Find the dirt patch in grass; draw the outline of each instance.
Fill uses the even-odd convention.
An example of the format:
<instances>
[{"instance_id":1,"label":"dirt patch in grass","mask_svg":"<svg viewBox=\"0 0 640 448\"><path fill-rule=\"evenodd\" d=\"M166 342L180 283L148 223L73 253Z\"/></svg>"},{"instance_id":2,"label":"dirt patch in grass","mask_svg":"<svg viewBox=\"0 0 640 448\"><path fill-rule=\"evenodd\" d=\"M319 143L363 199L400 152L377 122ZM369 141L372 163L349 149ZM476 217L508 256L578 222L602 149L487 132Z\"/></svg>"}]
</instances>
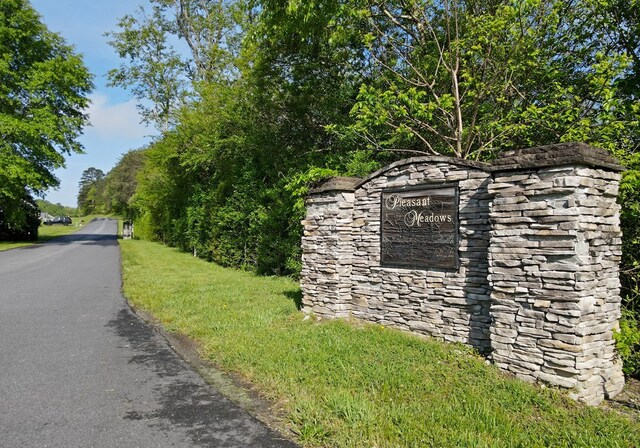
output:
<instances>
[{"instance_id":1,"label":"dirt patch in grass","mask_svg":"<svg viewBox=\"0 0 640 448\"><path fill-rule=\"evenodd\" d=\"M627 415L635 420L635 421L640 422L640 381L633 379L628 379L622 392L611 400L605 402L605 405L622 413Z\"/></svg>"}]
</instances>

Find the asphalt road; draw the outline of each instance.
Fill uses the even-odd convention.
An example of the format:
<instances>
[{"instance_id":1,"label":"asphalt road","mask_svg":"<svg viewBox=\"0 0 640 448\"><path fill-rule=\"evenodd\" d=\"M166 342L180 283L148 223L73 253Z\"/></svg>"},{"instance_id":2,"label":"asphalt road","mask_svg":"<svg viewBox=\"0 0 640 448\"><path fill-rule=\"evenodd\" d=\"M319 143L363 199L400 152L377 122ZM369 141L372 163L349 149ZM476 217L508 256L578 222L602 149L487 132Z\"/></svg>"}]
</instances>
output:
<instances>
[{"instance_id":1,"label":"asphalt road","mask_svg":"<svg viewBox=\"0 0 640 448\"><path fill-rule=\"evenodd\" d=\"M83 447L294 447L208 386L168 345L165 340L131 312L121 294L120 255L116 237L116 220L98 220L89 224L77 233L40 245L0 252L0 447Z\"/></svg>"}]
</instances>

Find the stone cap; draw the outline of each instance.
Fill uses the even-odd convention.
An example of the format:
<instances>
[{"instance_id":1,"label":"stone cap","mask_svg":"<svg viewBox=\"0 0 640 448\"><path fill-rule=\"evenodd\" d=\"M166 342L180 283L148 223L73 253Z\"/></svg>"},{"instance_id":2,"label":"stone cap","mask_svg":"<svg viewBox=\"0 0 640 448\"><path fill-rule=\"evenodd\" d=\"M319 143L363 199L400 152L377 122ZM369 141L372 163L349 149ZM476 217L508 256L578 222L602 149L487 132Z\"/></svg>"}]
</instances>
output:
<instances>
[{"instance_id":1,"label":"stone cap","mask_svg":"<svg viewBox=\"0 0 640 448\"><path fill-rule=\"evenodd\" d=\"M502 152L492 164L492 171L505 171L532 168L538 168L567 165L585 165L597 168L603 168L615 171L624 171L625 167L619 164L617 160L605 150L582 143L574 142L570 143L562 143L516 150Z\"/></svg>"},{"instance_id":2,"label":"stone cap","mask_svg":"<svg viewBox=\"0 0 640 448\"><path fill-rule=\"evenodd\" d=\"M576 142L555 144L501 152L498 158L491 163L480 162L453 158L445 156L427 156L415 157L398 161L386 166L363 179L358 177L334 177L322 182L316 187L310 190L309 195L317 195L330 192L352 192L373 179L393 169L407 165L421 163L446 163L489 172L496 172L570 165L584 165L596 168L602 168L617 172L624 171L625 167L619 164L617 160L604 149L593 147L584 143Z\"/></svg>"},{"instance_id":3,"label":"stone cap","mask_svg":"<svg viewBox=\"0 0 640 448\"><path fill-rule=\"evenodd\" d=\"M362 179L357 177L334 177L325 181L315 188L310 190L309 195L317 195L329 192L353 192Z\"/></svg>"},{"instance_id":4,"label":"stone cap","mask_svg":"<svg viewBox=\"0 0 640 448\"><path fill-rule=\"evenodd\" d=\"M386 166L375 172L365 178L360 180L358 187L391 170L402 166L420 163L446 163L459 166L486 171L490 171L490 165L486 163L443 156L428 155L426 156L422 156L410 158L398 161Z\"/></svg>"}]
</instances>

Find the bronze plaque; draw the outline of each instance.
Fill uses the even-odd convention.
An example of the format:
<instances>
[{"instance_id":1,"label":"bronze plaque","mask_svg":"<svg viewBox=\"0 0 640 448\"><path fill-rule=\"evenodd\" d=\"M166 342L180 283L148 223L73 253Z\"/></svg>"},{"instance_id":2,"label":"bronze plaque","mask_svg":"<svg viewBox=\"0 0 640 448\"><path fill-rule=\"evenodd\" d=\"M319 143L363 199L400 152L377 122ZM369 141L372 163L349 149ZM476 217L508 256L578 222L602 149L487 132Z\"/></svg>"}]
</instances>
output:
<instances>
[{"instance_id":1,"label":"bronze plaque","mask_svg":"<svg viewBox=\"0 0 640 448\"><path fill-rule=\"evenodd\" d=\"M438 268L443 269L458 269L458 187L449 185L423 186L407 189L383 190L381 200L381 266L420 269Z\"/></svg>"}]
</instances>

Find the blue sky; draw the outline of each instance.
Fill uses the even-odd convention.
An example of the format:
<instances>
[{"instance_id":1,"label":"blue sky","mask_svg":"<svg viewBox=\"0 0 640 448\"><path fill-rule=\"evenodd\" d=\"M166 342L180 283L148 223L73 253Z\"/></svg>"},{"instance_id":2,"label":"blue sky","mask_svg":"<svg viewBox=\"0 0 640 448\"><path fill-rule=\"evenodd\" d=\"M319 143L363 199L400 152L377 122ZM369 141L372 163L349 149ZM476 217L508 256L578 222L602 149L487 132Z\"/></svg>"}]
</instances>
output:
<instances>
[{"instance_id":1,"label":"blue sky","mask_svg":"<svg viewBox=\"0 0 640 448\"><path fill-rule=\"evenodd\" d=\"M139 5L147 2L132 0L111 0L107 1L87 0L30 0L32 5L42 16L42 20L50 30L62 35L66 42L74 47L76 52L82 54L86 65L94 76L95 89L91 96L92 103L88 111L92 126L86 127L80 141L85 149L85 154L79 155L75 154L67 158L66 168L54 172L61 182L58 189L47 192L46 199L51 202L75 207L79 180L83 171L91 166L100 169L106 173L115 165L123 153L146 145L156 133L154 128L141 125L132 95L123 89L107 87L106 73L120 64L120 60L116 53L107 43L106 32L117 30L117 20L126 14L132 14Z\"/></svg>"}]
</instances>

